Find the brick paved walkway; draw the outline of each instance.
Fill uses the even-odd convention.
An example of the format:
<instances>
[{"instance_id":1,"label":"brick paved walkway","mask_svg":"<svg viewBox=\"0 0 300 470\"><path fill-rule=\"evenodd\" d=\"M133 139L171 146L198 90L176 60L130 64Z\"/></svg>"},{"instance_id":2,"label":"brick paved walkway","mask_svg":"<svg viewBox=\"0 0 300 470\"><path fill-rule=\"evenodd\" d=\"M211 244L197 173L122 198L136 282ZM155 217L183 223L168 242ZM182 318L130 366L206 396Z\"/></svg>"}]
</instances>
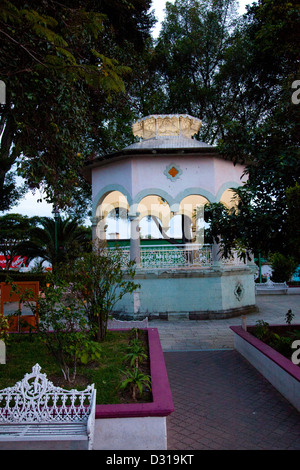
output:
<instances>
[{"instance_id":1,"label":"brick paved walkway","mask_svg":"<svg viewBox=\"0 0 300 470\"><path fill-rule=\"evenodd\" d=\"M158 328L163 351L177 351L217 349L234 349L233 333L230 329L230 325L241 325L241 317L232 317L234 318L212 320L190 321L192 320L172 321L160 321L158 320L150 321L150 327ZM256 297L256 303L259 309L258 313L249 314L247 317L247 324L255 325L257 320L263 320L271 324L281 323L285 324L285 313L291 308L294 315L293 323L300 323L300 295L264 295Z\"/></svg>"},{"instance_id":2,"label":"brick paved walkway","mask_svg":"<svg viewBox=\"0 0 300 470\"><path fill-rule=\"evenodd\" d=\"M300 415L294 407L242 357L235 350L215 351L164 352L174 403L175 411L167 418L168 450L296 450L300 450Z\"/></svg>"},{"instance_id":3,"label":"brick paved walkway","mask_svg":"<svg viewBox=\"0 0 300 470\"><path fill-rule=\"evenodd\" d=\"M175 411L167 418L168 450L281 450L300 450L300 414L261 374L238 353L233 348L233 334L228 326L241 324L241 318L233 318L225 320L157 322L151 322L150 326L158 328L164 353L174 403ZM258 313L247 316L247 324L255 324L257 320L264 320L270 323L285 323L284 315L290 307L295 315L293 323L300 323L300 295L282 295L278 296L257 296Z\"/></svg>"}]
</instances>

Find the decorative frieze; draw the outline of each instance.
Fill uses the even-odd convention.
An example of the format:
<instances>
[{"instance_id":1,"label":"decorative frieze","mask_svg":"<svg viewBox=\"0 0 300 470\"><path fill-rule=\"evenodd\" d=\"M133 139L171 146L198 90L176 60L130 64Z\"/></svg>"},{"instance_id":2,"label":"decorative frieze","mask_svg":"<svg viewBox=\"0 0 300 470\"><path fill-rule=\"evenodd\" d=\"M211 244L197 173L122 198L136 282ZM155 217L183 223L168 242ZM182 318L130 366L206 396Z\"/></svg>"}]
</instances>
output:
<instances>
[{"instance_id":1,"label":"decorative frieze","mask_svg":"<svg viewBox=\"0 0 300 470\"><path fill-rule=\"evenodd\" d=\"M151 115L139 120L133 124L132 129L134 135L145 140L157 137L174 136L180 136L188 138L191 138L198 133L202 123L201 120L186 114L176 114L172 115Z\"/></svg>"}]
</instances>

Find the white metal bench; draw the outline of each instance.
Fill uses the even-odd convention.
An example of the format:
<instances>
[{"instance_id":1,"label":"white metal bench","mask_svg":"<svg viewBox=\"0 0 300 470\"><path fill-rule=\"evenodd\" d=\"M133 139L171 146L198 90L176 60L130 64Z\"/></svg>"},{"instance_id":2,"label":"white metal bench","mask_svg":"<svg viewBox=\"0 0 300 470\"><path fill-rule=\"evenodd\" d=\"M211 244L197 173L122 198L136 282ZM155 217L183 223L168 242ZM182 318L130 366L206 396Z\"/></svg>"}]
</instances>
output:
<instances>
[{"instance_id":1,"label":"white metal bench","mask_svg":"<svg viewBox=\"0 0 300 470\"><path fill-rule=\"evenodd\" d=\"M85 391L69 390L54 386L52 382L48 380L46 374L41 373L41 367L37 364L32 368L32 372L25 375L22 381L16 383L14 387L9 387L0 391L0 449L25 449L30 448L35 450L52 448L53 449L81 449L92 450L94 433L95 421L96 391L93 384L88 386Z\"/></svg>"},{"instance_id":2,"label":"white metal bench","mask_svg":"<svg viewBox=\"0 0 300 470\"><path fill-rule=\"evenodd\" d=\"M255 285L256 293L262 293L260 294L267 293L271 293L286 294L288 290L288 286L285 282L281 283L276 283L272 281L269 279L266 283L258 284Z\"/></svg>"}]
</instances>

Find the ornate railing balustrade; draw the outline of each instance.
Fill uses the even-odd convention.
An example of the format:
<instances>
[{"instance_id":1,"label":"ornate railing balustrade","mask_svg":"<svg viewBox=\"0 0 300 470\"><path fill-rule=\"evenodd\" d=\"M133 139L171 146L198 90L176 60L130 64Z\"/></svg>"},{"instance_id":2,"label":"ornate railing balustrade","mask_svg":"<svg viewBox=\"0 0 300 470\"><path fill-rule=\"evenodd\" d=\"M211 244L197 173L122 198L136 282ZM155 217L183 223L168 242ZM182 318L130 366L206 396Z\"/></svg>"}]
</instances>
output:
<instances>
[{"instance_id":1,"label":"ornate railing balustrade","mask_svg":"<svg viewBox=\"0 0 300 470\"><path fill-rule=\"evenodd\" d=\"M206 267L210 266L212 261L212 252L210 246L190 245L156 245L152 246L140 247L141 266L145 268L155 267L160 268L192 267L190 266Z\"/></svg>"},{"instance_id":2,"label":"ornate railing balustrade","mask_svg":"<svg viewBox=\"0 0 300 470\"><path fill-rule=\"evenodd\" d=\"M139 268L143 269L156 268L185 268L196 267L207 268L211 267L213 263L212 246L208 245L187 244L185 245L149 245L140 247L140 261ZM244 265L243 261L235 254L233 258L221 260L221 264L225 266L231 266ZM124 261L130 259L130 247L120 247L124 257Z\"/></svg>"}]
</instances>

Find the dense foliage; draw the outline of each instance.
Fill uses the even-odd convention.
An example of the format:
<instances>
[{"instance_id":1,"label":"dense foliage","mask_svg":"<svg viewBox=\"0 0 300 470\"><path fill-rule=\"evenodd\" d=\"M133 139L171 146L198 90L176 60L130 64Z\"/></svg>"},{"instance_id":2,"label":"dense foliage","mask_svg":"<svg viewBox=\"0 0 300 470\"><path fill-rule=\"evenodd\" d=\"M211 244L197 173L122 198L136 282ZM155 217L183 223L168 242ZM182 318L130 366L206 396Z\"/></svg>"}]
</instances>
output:
<instances>
[{"instance_id":1,"label":"dense foliage","mask_svg":"<svg viewBox=\"0 0 300 470\"><path fill-rule=\"evenodd\" d=\"M27 257L29 261L39 258L42 262L46 261L50 263L54 269L58 266L76 258L82 253L90 249L91 241L91 228L84 227L79 221L69 217L63 218L57 214L55 218L44 217L37 218L37 224L31 228L27 235L27 240L25 240L18 246L19 250L22 255Z\"/></svg>"},{"instance_id":2,"label":"dense foliage","mask_svg":"<svg viewBox=\"0 0 300 470\"><path fill-rule=\"evenodd\" d=\"M85 2L85 7L78 1L61 3L51 0L27 3L21 0L11 2L4 0L0 8L0 33L3 38L3 52L0 59L0 79L7 84L7 102L1 109L0 211L13 205L18 196L12 173L15 163L30 188L44 187L49 199L57 206L82 215L88 204L91 190L80 172L84 161L123 147L132 141L131 124L137 118L154 113L190 113L204 122L197 138L217 146L225 159L245 163L248 183L237 191L238 200L234 212L213 205L207 208L206 218L211 228L206 236L221 239L225 255L238 246L266 256L279 251L288 257L292 252L299 261L298 223L300 216L297 198L300 173L299 144L300 103L292 97L299 96L299 68L300 10L298 0L260 0L252 5L243 17L237 16L237 2L233 0L178 0L166 4L166 14L158 40L153 40L150 35L153 19L150 13L151 0Z\"/></svg>"},{"instance_id":3,"label":"dense foliage","mask_svg":"<svg viewBox=\"0 0 300 470\"><path fill-rule=\"evenodd\" d=\"M244 18L238 18L234 11L235 2L224 0L204 2L200 0L176 0L174 4L167 4L167 13L157 45L156 54L161 59L159 68L165 96L164 112L187 112L204 119L198 138L217 145L224 158L245 164L248 183L236 191L235 207L231 210L221 205L212 204L207 207L205 217L210 226L206 233L206 242L219 241L225 256L229 256L233 249L239 248L244 256L251 251L267 256L278 251L287 256L292 254L300 261L295 220L299 220L300 214L296 194L300 176L299 139L300 107L292 98L299 74L299 42L300 20L299 5L297 1L261 0L250 8Z\"/></svg>"},{"instance_id":4,"label":"dense foliage","mask_svg":"<svg viewBox=\"0 0 300 470\"><path fill-rule=\"evenodd\" d=\"M219 219L210 218L213 230L219 226L220 234L225 242L225 251L236 246L241 240L246 249L268 256L272 253L280 252L286 256L292 255L300 262L299 249L296 242L298 230L294 221L300 218L299 206L296 195L300 177L299 137L300 133L300 107L292 100L293 86L300 73L298 52L300 16L297 2L289 2L262 0L249 10L243 30L242 41L247 44L246 57L244 64L244 97L238 94L241 110L248 109L243 105L251 105L250 110L254 119L248 119L245 113L243 118L236 117L227 125L224 137L219 142L220 151L228 158L247 163L246 172L249 178L247 184L236 192L240 198L235 211L226 211L224 227L227 234L223 234ZM232 85L237 69L241 64L232 60L228 72ZM233 44L233 48L239 47L239 41ZM228 236L229 225L233 236Z\"/></svg>"},{"instance_id":5,"label":"dense foliage","mask_svg":"<svg viewBox=\"0 0 300 470\"><path fill-rule=\"evenodd\" d=\"M2 48L0 60L0 79L6 84L6 103L1 106L0 129L1 140L0 157L0 210L7 210L19 197L13 179L16 164L18 173L24 177L29 188L43 187L49 201L54 202L57 207L65 207L79 210L86 209L90 189L81 174L82 164L107 137L108 118L113 119L112 109L117 110L126 98L123 77L131 71L120 54L121 48L130 46L133 54L142 48L153 22L147 11L150 5L150 0L133 0L129 3L119 0L98 2L91 0L87 2L75 1L61 3L55 0L33 1L29 4L23 0L13 2L2 0L0 8L0 33Z\"/></svg>"},{"instance_id":6,"label":"dense foliage","mask_svg":"<svg viewBox=\"0 0 300 470\"><path fill-rule=\"evenodd\" d=\"M75 220L70 217L62 218L59 214L55 218L45 217L34 217L30 218L19 214L7 214L0 217L0 250L5 257L6 263L5 269L9 270L13 260L16 256L26 257L28 263L38 257L41 265L45 261L49 262L54 269L70 260L76 259L82 252L91 250L91 229L82 225L80 220Z\"/></svg>"},{"instance_id":7,"label":"dense foliage","mask_svg":"<svg viewBox=\"0 0 300 470\"><path fill-rule=\"evenodd\" d=\"M35 226L37 219L35 218L29 218L25 216L21 216L20 214L6 214L0 218L0 252L4 255L5 259L5 269L7 270L11 267L14 257L19 256L23 256L24 254L20 248L21 244L28 240L28 235L31 229Z\"/></svg>"}]
</instances>

